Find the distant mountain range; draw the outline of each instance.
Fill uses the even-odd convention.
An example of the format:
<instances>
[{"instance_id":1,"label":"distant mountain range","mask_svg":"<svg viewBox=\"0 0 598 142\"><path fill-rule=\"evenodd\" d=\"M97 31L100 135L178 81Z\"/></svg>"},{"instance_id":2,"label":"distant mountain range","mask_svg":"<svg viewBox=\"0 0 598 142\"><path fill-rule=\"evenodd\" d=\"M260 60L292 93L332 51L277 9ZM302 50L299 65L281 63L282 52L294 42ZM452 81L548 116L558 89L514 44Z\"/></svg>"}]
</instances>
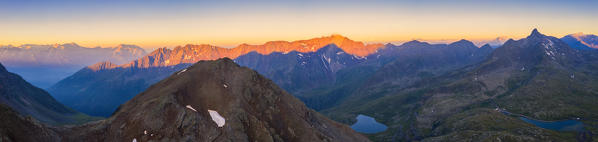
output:
<instances>
[{"instance_id":1,"label":"distant mountain range","mask_svg":"<svg viewBox=\"0 0 598 142\"><path fill-rule=\"evenodd\" d=\"M242 44L233 48L224 48L205 44L199 45L188 45L175 47L174 49L160 48L147 55L142 58L126 64L117 66L123 68L142 68L161 67L172 66L186 63L191 64L201 60L213 60L226 57L231 58L235 58L253 52L264 55L270 54L276 52L286 53L294 51L303 53L314 52L327 45L332 44L336 45L345 51L349 54L357 56L366 56L371 54L384 47L382 44L365 44L361 42L354 41L340 35L333 35L305 40L300 40L291 42L283 41L273 41L260 45L254 45ZM116 65L120 63L112 63Z\"/></svg>"},{"instance_id":2,"label":"distant mountain range","mask_svg":"<svg viewBox=\"0 0 598 142\"><path fill-rule=\"evenodd\" d=\"M125 63L143 56L146 54L144 50L138 46L122 44L118 46L109 48L89 48L80 46L74 43L70 43L68 44L42 45L27 44L15 47L16 46L4 46L0 47L0 62L4 64L10 71L20 74L27 80L31 82L35 85L42 88L46 88L64 78L70 75L83 67L102 61L110 61L119 64Z\"/></svg>"},{"instance_id":3,"label":"distant mountain range","mask_svg":"<svg viewBox=\"0 0 598 142\"><path fill-rule=\"evenodd\" d=\"M8 72L0 63L0 104L4 105L19 113L24 116L30 116L42 122L50 124L59 125L68 124L81 123L94 119L84 114L71 109L58 102L45 91L30 84L21 78L19 75Z\"/></svg>"},{"instance_id":4,"label":"distant mountain range","mask_svg":"<svg viewBox=\"0 0 598 142\"><path fill-rule=\"evenodd\" d=\"M345 53L334 45L327 46L316 52L306 53L299 53L293 52L285 54L281 53L274 53L269 55L249 54L238 57L235 61L241 65L254 69L275 82L288 91L300 98L310 107L318 110L333 106L338 102L344 99L357 89L353 86L360 84L376 86L381 85L399 84L406 85L417 80L423 76L431 77L453 69L477 62L485 58L494 49L487 47L479 48L469 41L462 40L449 44L429 44L424 42L414 41L408 42L400 46L389 44L377 52L365 57L357 57Z\"/></svg>"},{"instance_id":5,"label":"distant mountain range","mask_svg":"<svg viewBox=\"0 0 598 142\"><path fill-rule=\"evenodd\" d=\"M364 114L378 118L383 123L389 125L390 130L375 135L373 140L384 141L404 140L409 141L417 140L428 141L457 141L461 140L482 141L489 138L504 140L525 141L564 141L574 139L584 141L592 138L587 132L577 133L577 136L539 128L504 114L499 110L506 110L529 118L543 120L559 120L577 118L587 119L587 123L592 124L595 119L598 106L593 102L598 99L598 89L594 86L598 85L598 75L594 70L598 69L598 52L586 52L571 47L564 42L554 37L546 36L535 30L528 37L520 40L510 40L490 54L487 58L478 63L462 67L431 78L425 78L410 84L392 84L369 87L357 93L349 99L331 108L321 111L334 119L349 123L358 114ZM585 126L591 130L596 126Z\"/></svg>"},{"instance_id":6,"label":"distant mountain range","mask_svg":"<svg viewBox=\"0 0 598 142\"><path fill-rule=\"evenodd\" d=\"M366 137L354 131L347 126L333 121L308 108L300 101L277 86L270 80L260 75L251 69L239 66L230 59L226 58L213 61L202 61L182 70L155 84L122 105L111 117L104 120L86 124L62 127L48 127L31 119L23 118L8 107L0 104L0 137L4 141L99 141L235 141L282 141L301 142L305 141L324 142L365 142L369 141Z\"/></svg>"},{"instance_id":7,"label":"distant mountain range","mask_svg":"<svg viewBox=\"0 0 598 142\"><path fill-rule=\"evenodd\" d=\"M346 57L359 58L364 58L359 55L366 55L374 53L380 48L385 47L380 44L374 44L368 45L354 41L339 35L332 35L324 37L290 42L282 41L268 42L262 45L250 45L244 44L234 48L224 48L208 45L188 45L181 47L177 47L173 50L162 48L156 50L141 58L126 64L118 65L114 63L104 62L89 66L81 70L50 87L48 90L56 99L68 106L85 113L96 116L108 116L115 110L117 106L123 103L153 84L173 73L201 60L211 60L226 57L234 58L243 55L248 54L299 53L304 53L315 52L328 45L335 44L338 48L347 50Z\"/></svg>"}]
</instances>

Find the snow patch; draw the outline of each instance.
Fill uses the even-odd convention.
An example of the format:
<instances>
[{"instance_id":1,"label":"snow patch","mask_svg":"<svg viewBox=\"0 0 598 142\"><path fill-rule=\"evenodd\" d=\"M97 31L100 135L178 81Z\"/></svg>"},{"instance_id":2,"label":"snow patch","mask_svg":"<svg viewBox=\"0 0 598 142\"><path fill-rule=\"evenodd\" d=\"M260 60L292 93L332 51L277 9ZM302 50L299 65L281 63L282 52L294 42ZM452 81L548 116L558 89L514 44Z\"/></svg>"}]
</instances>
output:
<instances>
[{"instance_id":1,"label":"snow patch","mask_svg":"<svg viewBox=\"0 0 598 142\"><path fill-rule=\"evenodd\" d=\"M145 129L144 131L144 135L147 135L147 131Z\"/></svg>"},{"instance_id":2,"label":"snow patch","mask_svg":"<svg viewBox=\"0 0 598 142\"><path fill-rule=\"evenodd\" d=\"M557 59L553 56L555 56L559 54L554 52L556 52L556 50L553 46L554 44L551 40L547 39L546 38L546 42L541 44L544 46L545 50L545 54L549 56L552 60L556 60Z\"/></svg>"},{"instance_id":3,"label":"snow patch","mask_svg":"<svg viewBox=\"0 0 598 142\"><path fill-rule=\"evenodd\" d=\"M135 138L131 141L133 142L137 142L136 138Z\"/></svg>"},{"instance_id":4,"label":"snow patch","mask_svg":"<svg viewBox=\"0 0 598 142\"><path fill-rule=\"evenodd\" d=\"M358 56L354 55L353 57L357 59L367 59L367 57L365 56Z\"/></svg>"},{"instance_id":5,"label":"snow patch","mask_svg":"<svg viewBox=\"0 0 598 142\"><path fill-rule=\"evenodd\" d=\"M227 88L229 87L225 84L223 84L224 89L225 88Z\"/></svg>"},{"instance_id":6,"label":"snow patch","mask_svg":"<svg viewBox=\"0 0 598 142\"><path fill-rule=\"evenodd\" d=\"M342 52L338 52L335 54L339 55L345 53L341 51Z\"/></svg>"},{"instance_id":7,"label":"snow patch","mask_svg":"<svg viewBox=\"0 0 598 142\"><path fill-rule=\"evenodd\" d=\"M330 70L328 67L329 63L330 65L329 61L327 65L326 62L326 57L324 56L321 58L320 58L322 62L323 63L325 68L327 69L325 70Z\"/></svg>"},{"instance_id":8,"label":"snow patch","mask_svg":"<svg viewBox=\"0 0 598 142\"><path fill-rule=\"evenodd\" d=\"M177 73L177 75L178 75L188 70L186 68Z\"/></svg>"},{"instance_id":9,"label":"snow patch","mask_svg":"<svg viewBox=\"0 0 598 142\"><path fill-rule=\"evenodd\" d=\"M186 105L186 108L190 109L196 112L197 112L194 108L189 105Z\"/></svg>"},{"instance_id":10,"label":"snow patch","mask_svg":"<svg viewBox=\"0 0 598 142\"><path fill-rule=\"evenodd\" d=\"M329 58L325 56L324 57L328 63L329 65L331 61L331 58Z\"/></svg>"},{"instance_id":11,"label":"snow patch","mask_svg":"<svg viewBox=\"0 0 598 142\"><path fill-rule=\"evenodd\" d=\"M225 124L225 119L216 111L212 110L208 110L209 113L212 119L218 126L219 127L223 127Z\"/></svg>"}]
</instances>

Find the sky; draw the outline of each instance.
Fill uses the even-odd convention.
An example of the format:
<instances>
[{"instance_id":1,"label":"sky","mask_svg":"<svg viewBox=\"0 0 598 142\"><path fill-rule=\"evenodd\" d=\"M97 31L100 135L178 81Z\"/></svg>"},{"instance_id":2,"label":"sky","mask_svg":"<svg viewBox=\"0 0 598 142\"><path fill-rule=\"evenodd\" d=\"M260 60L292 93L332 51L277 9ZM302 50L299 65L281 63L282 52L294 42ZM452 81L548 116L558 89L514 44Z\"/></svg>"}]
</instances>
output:
<instances>
[{"instance_id":1,"label":"sky","mask_svg":"<svg viewBox=\"0 0 598 142\"><path fill-rule=\"evenodd\" d=\"M394 1L370 0L357 1L347 0L313 0L269 1L265 0L251 1L231 1L227 0L207 1L145 0L141 1L129 0L52 0L0 0L0 45L75 43L90 47L101 46L106 47L121 44L134 44L150 50L161 47L170 47L188 44L209 44L227 47L233 47L242 43L261 44L268 41L281 40L292 41L336 34L340 34L355 40L374 43L401 42L413 40L436 41L452 41L462 39L477 41L487 41L498 38L522 38L528 35L533 28L537 28L542 33L558 37L573 33L582 32L590 34L598 34L598 1L592 0L585 1L577 0L503 0L499 1L467 0L398 0Z\"/></svg>"}]
</instances>

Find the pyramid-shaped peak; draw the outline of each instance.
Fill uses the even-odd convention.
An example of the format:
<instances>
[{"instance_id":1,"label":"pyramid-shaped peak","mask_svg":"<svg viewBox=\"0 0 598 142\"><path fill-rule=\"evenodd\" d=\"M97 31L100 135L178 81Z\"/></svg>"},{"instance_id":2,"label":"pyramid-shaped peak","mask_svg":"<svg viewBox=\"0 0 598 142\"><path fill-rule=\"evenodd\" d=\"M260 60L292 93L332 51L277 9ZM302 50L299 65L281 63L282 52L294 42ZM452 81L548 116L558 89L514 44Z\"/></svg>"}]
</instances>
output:
<instances>
[{"instance_id":1,"label":"pyramid-shaped peak","mask_svg":"<svg viewBox=\"0 0 598 142\"><path fill-rule=\"evenodd\" d=\"M452 43L451 42L448 46L450 47L463 48L478 48L473 42L463 39L460 40Z\"/></svg>"},{"instance_id":2,"label":"pyramid-shaped peak","mask_svg":"<svg viewBox=\"0 0 598 142\"><path fill-rule=\"evenodd\" d=\"M539 37L543 37L546 35L544 35L539 32L538 31L536 28L534 28L531 33L528 37L529 38Z\"/></svg>"},{"instance_id":3,"label":"pyramid-shaped peak","mask_svg":"<svg viewBox=\"0 0 598 142\"><path fill-rule=\"evenodd\" d=\"M493 47L489 44L484 44L484 45L479 48L491 48Z\"/></svg>"},{"instance_id":4,"label":"pyramid-shaped peak","mask_svg":"<svg viewBox=\"0 0 598 142\"><path fill-rule=\"evenodd\" d=\"M316 52L332 52L343 51L342 49L337 46L339 45L334 44L331 44L327 45L317 50Z\"/></svg>"},{"instance_id":5,"label":"pyramid-shaped peak","mask_svg":"<svg viewBox=\"0 0 598 142\"><path fill-rule=\"evenodd\" d=\"M465 39L461 39L461 40L451 43L452 44L469 44L473 45L473 42L469 41Z\"/></svg>"},{"instance_id":6,"label":"pyramid-shaped peak","mask_svg":"<svg viewBox=\"0 0 598 142\"><path fill-rule=\"evenodd\" d=\"M403 43L403 45L409 45L424 44L428 44L426 42L422 42L417 40L413 40Z\"/></svg>"}]
</instances>

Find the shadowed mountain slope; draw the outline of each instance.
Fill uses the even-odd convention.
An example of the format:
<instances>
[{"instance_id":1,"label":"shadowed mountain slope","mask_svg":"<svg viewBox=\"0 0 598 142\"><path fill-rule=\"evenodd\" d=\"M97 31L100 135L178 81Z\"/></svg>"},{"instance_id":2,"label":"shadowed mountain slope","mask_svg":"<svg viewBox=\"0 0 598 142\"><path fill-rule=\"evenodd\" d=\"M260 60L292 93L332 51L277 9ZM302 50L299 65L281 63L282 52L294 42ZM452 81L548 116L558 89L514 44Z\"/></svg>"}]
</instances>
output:
<instances>
[{"instance_id":1,"label":"shadowed mountain slope","mask_svg":"<svg viewBox=\"0 0 598 142\"><path fill-rule=\"evenodd\" d=\"M574 48L581 49L581 50L598 49L598 36L590 34L577 33L573 34L567 35L561 38L561 40L568 44L570 46Z\"/></svg>"},{"instance_id":2,"label":"shadowed mountain slope","mask_svg":"<svg viewBox=\"0 0 598 142\"><path fill-rule=\"evenodd\" d=\"M24 80L18 75L8 72L0 63L0 103L10 107L24 116L31 116L43 122L53 124L65 124L80 123L91 120L91 117L71 109L58 102L45 91L30 84Z\"/></svg>"}]
</instances>

